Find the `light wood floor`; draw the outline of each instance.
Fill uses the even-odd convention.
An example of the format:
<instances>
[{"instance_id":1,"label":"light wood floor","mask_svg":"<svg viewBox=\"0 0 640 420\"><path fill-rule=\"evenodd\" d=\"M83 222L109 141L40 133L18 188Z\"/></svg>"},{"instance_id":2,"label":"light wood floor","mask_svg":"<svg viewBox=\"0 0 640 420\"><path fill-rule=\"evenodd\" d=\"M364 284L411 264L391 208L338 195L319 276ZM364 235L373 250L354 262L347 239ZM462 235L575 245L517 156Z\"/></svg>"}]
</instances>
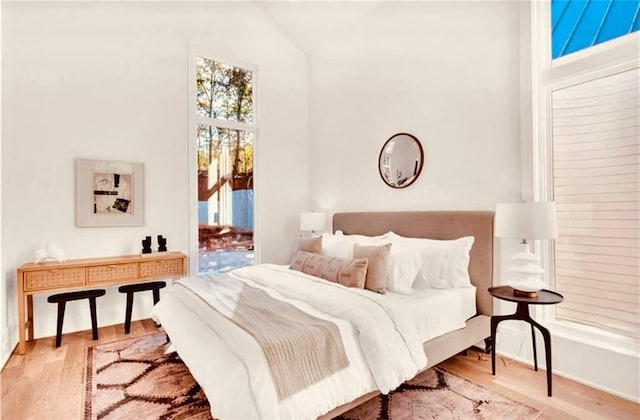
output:
<instances>
[{"instance_id":1,"label":"light wood floor","mask_svg":"<svg viewBox=\"0 0 640 420\"><path fill-rule=\"evenodd\" d=\"M63 335L62 346L56 350L53 338L42 338L28 344L26 356L12 355L0 375L1 399L1 418L5 420L39 419L82 419L83 407L84 375L86 348L93 343L90 331ZM546 377L543 371L536 372L530 367L516 362L504 363L497 360L497 376L491 376L491 359L472 350L467 356L457 355L442 364L457 374L514 399L530 405L543 411L542 419L640 419L640 405L611 395L557 376L553 378L553 398L546 397ZM149 334L159 330L151 320L132 322L131 334L126 336L122 325L118 325L100 328L98 342L104 343L123 338Z\"/></svg>"}]
</instances>

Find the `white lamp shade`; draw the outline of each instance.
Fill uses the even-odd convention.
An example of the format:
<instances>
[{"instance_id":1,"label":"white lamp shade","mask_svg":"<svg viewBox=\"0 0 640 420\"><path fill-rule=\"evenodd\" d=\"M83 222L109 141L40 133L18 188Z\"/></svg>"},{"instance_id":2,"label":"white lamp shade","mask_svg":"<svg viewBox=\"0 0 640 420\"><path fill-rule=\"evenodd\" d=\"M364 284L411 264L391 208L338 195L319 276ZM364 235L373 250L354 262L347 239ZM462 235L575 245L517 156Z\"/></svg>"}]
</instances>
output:
<instances>
[{"instance_id":1,"label":"white lamp shade","mask_svg":"<svg viewBox=\"0 0 640 420\"><path fill-rule=\"evenodd\" d=\"M305 231L319 231L325 228L325 224L326 218L324 213L316 212L302 212L300 218L300 230Z\"/></svg>"},{"instance_id":2,"label":"white lamp shade","mask_svg":"<svg viewBox=\"0 0 640 420\"><path fill-rule=\"evenodd\" d=\"M554 202L534 202L532 203L498 203L496 207L495 226L495 236L503 238L532 239L557 239L556 207Z\"/></svg>"}]
</instances>

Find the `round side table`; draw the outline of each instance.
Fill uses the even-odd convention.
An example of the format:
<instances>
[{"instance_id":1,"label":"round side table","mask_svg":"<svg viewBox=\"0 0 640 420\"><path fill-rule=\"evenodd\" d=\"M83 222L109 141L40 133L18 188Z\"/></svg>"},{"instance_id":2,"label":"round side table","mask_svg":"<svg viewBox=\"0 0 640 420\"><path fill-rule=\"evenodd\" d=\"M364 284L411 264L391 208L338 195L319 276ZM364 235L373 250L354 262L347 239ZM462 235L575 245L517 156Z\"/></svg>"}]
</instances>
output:
<instances>
[{"instance_id":1,"label":"round side table","mask_svg":"<svg viewBox=\"0 0 640 420\"><path fill-rule=\"evenodd\" d=\"M558 293L544 289L539 291L535 297L528 297L515 295L513 287L507 286L498 286L487 289L493 297L503 300L517 303L516 312L510 315L495 315L491 317L491 342L493 343L491 351L492 370L492 374L495 375L495 362L496 334L498 325L501 321L508 320L521 320L530 324L532 337L533 347L534 367L536 372L538 369L536 343L534 326L540 331L543 337L545 346L546 365L547 375L547 386L548 396L552 397L552 368L551 345L551 339L549 331L530 317L529 310L529 305L547 305L556 304L562 302L563 296Z\"/></svg>"}]
</instances>

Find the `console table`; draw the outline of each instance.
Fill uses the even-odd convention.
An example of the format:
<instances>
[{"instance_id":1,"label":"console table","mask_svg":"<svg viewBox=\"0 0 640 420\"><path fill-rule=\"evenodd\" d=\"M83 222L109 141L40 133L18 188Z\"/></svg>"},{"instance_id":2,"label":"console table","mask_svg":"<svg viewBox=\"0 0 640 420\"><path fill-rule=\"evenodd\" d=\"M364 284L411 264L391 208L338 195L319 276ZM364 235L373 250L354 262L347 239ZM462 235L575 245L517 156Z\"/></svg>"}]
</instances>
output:
<instances>
[{"instance_id":1,"label":"console table","mask_svg":"<svg viewBox=\"0 0 640 420\"><path fill-rule=\"evenodd\" d=\"M187 272L187 256L180 252L169 252L144 255L131 255L97 258L69 260L63 263L56 262L30 263L23 265L17 268L18 318L19 342L16 354L26 354L26 340L32 340L34 335L33 302L33 295L39 293L49 293L61 291L88 288L99 286L107 286L184 276ZM25 329L27 333L25 340Z\"/></svg>"}]
</instances>

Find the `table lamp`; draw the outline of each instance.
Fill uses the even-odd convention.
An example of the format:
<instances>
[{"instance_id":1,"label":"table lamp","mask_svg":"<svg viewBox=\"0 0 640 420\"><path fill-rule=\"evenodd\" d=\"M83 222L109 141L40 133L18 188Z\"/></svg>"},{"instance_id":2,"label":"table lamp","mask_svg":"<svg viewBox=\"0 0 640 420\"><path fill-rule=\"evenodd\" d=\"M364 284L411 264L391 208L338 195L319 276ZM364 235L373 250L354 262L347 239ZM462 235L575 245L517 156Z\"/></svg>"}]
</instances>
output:
<instances>
[{"instance_id":1,"label":"table lamp","mask_svg":"<svg viewBox=\"0 0 640 420\"><path fill-rule=\"evenodd\" d=\"M312 236L316 231L324 230L326 218L324 213L318 212L302 212L300 218L300 230L310 232Z\"/></svg>"},{"instance_id":2,"label":"table lamp","mask_svg":"<svg viewBox=\"0 0 640 420\"><path fill-rule=\"evenodd\" d=\"M543 289L546 285L542 278L545 270L539 265L540 257L531 252L528 240L543 239L557 239L556 207L554 202L535 202L531 203L523 202L521 203L498 203L496 207L495 226L495 236L501 238L513 238L521 240L521 249L510 257L509 271L511 276L507 284L513 288L515 296L536 297L539 290Z\"/></svg>"}]
</instances>

